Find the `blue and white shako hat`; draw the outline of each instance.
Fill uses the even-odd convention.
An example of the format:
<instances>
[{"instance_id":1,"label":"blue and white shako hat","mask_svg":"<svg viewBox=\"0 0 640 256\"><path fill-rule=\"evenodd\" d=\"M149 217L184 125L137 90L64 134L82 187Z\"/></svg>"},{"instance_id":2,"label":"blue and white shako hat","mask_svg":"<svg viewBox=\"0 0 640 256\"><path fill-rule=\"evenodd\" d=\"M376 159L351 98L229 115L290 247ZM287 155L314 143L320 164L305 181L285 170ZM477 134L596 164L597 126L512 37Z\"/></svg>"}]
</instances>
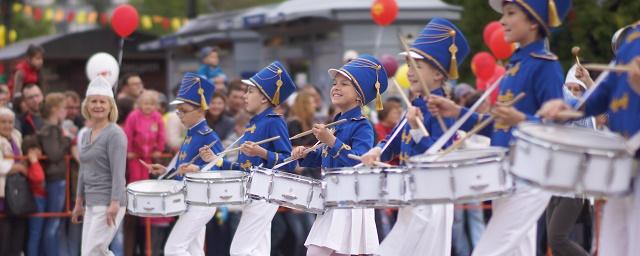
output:
<instances>
[{"instance_id":1,"label":"blue and white shako hat","mask_svg":"<svg viewBox=\"0 0 640 256\"><path fill-rule=\"evenodd\" d=\"M562 20L566 17L571 7L572 1L570 0L489 0L489 3L492 8L499 13L502 13L502 8L504 3L513 3L519 6L526 13L537 21L544 29L546 35L549 35L552 29L558 27L562 24Z\"/></svg>"},{"instance_id":2,"label":"blue and white shako hat","mask_svg":"<svg viewBox=\"0 0 640 256\"><path fill-rule=\"evenodd\" d=\"M470 48L464 35L461 30L448 20L441 18L433 18L423 29L410 47L410 57L416 59L422 59L428 62L438 69L449 79L459 79L458 68L459 66L469 54ZM407 56L406 51L399 54Z\"/></svg>"},{"instance_id":3,"label":"blue and white shako hat","mask_svg":"<svg viewBox=\"0 0 640 256\"><path fill-rule=\"evenodd\" d=\"M257 87L266 97L272 104L276 106L283 102L285 102L287 98L297 90L295 84L282 64L278 61L274 61L247 80L242 80L242 82L248 85Z\"/></svg>"},{"instance_id":4,"label":"blue and white shako hat","mask_svg":"<svg viewBox=\"0 0 640 256\"><path fill-rule=\"evenodd\" d=\"M382 110L382 103L381 94L385 92L388 86L388 79L386 71L378 59L370 55L363 54L365 55L359 55L357 58L353 59L338 69L329 69L328 72L331 77L335 77L337 73L341 74L353 82L354 85L358 94L363 100L363 106L375 99L376 101L376 110Z\"/></svg>"},{"instance_id":5,"label":"blue and white shako hat","mask_svg":"<svg viewBox=\"0 0 640 256\"><path fill-rule=\"evenodd\" d=\"M208 109L209 104L215 91L215 86L209 82L206 78L195 73L188 72L184 76L181 83L176 99L169 104L174 105L184 103L188 103L196 106L200 106L204 110Z\"/></svg>"}]
</instances>

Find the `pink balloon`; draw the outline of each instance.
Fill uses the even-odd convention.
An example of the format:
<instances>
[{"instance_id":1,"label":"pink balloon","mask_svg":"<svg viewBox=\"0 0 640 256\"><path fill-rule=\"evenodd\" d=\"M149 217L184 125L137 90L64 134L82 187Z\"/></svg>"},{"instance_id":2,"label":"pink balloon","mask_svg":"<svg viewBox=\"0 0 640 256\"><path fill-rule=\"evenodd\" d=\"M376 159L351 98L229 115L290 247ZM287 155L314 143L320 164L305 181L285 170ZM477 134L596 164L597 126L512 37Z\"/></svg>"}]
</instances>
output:
<instances>
[{"instance_id":1,"label":"pink balloon","mask_svg":"<svg viewBox=\"0 0 640 256\"><path fill-rule=\"evenodd\" d=\"M387 73L388 78L389 77L393 77L397 71L399 66L399 64L396 58L392 55L388 54L384 54L380 59L380 61L382 64Z\"/></svg>"},{"instance_id":2,"label":"pink balloon","mask_svg":"<svg viewBox=\"0 0 640 256\"><path fill-rule=\"evenodd\" d=\"M128 36L134 32L137 28L139 23L138 13L136 9L132 6L128 4L124 4L119 6L114 10L111 21L112 27L116 33L121 37L124 38Z\"/></svg>"}]
</instances>

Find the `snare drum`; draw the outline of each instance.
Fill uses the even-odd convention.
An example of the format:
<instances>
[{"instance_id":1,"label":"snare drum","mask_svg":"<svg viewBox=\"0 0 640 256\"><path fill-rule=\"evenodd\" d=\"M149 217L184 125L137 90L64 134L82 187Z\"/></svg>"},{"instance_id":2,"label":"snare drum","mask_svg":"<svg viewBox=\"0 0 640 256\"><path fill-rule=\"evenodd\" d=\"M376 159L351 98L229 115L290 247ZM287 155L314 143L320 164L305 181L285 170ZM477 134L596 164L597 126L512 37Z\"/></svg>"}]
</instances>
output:
<instances>
[{"instance_id":1,"label":"snare drum","mask_svg":"<svg viewBox=\"0 0 640 256\"><path fill-rule=\"evenodd\" d=\"M180 215L186 210L185 197L183 189L184 185L181 181L171 180L143 180L131 183L127 187L127 210L129 214L142 217L168 217Z\"/></svg>"},{"instance_id":2,"label":"snare drum","mask_svg":"<svg viewBox=\"0 0 640 256\"><path fill-rule=\"evenodd\" d=\"M263 200L290 208L317 214L324 214L324 200L322 190L322 182L319 180L294 174L267 169L260 167L254 167L251 172L250 178L247 187L247 193L252 199Z\"/></svg>"},{"instance_id":3,"label":"snare drum","mask_svg":"<svg viewBox=\"0 0 640 256\"><path fill-rule=\"evenodd\" d=\"M624 138L616 134L600 132L587 128L529 123L523 123L513 132L514 142L511 147L511 162L510 171L518 178L553 192L560 193L600 197L605 196L616 196L623 195L629 192L634 174L634 166L633 156L626 150Z\"/></svg>"},{"instance_id":4,"label":"snare drum","mask_svg":"<svg viewBox=\"0 0 640 256\"><path fill-rule=\"evenodd\" d=\"M507 149L499 147L489 147L480 149L465 149L452 152L439 158L439 154L414 156L410 158L408 163L409 171L409 178L408 201L413 204L456 203L462 203L477 200L482 201L499 197L512 192L513 182L506 170L505 162Z\"/></svg>"},{"instance_id":5,"label":"snare drum","mask_svg":"<svg viewBox=\"0 0 640 256\"><path fill-rule=\"evenodd\" d=\"M325 192L325 206L333 208L387 208L400 207L408 204L405 199L406 184L405 177L405 170L400 168L358 167L359 168L348 167L344 168L332 169L323 171L323 179L326 185Z\"/></svg>"},{"instance_id":6,"label":"snare drum","mask_svg":"<svg viewBox=\"0 0 640 256\"><path fill-rule=\"evenodd\" d=\"M192 205L208 206L229 205L237 205L244 204L246 200L245 191L245 186L248 175L245 172L239 171L219 170L214 171L187 173L185 179L186 203Z\"/></svg>"}]
</instances>

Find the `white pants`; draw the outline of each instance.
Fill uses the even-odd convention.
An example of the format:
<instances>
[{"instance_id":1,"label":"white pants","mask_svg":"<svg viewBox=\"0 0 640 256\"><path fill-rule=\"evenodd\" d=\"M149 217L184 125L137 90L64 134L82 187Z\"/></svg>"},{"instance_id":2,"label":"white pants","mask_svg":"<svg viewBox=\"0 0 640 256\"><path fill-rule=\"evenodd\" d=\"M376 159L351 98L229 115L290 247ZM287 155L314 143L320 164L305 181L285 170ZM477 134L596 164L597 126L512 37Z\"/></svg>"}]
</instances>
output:
<instances>
[{"instance_id":1,"label":"white pants","mask_svg":"<svg viewBox=\"0 0 640 256\"><path fill-rule=\"evenodd\" d=\"M609 198L604 206L601 226L599 255L606 256L612 255L621 256L634 256L640 254L640 175L635 181L635 192L630 196L619 198Z\"/></svg>"},{"instance_id":2,"label":"white pants","mask_svg":"<svg viewBox=\"0 0 640 256\"><path fill-rule=\"evenodd\" d=\"M87 206L85 212L83 220L81 251L81 255L86 256L91 256L114 255L108 248L116 233L126 211L126 207L120 206L115 219L115 225L111 226L108 226L107 221L107 216L106 214L107 206Z\"/></svg>"},{"instance_id":3,"label":"white pants","mask_svg":"<svg viewBox=\"0 0 640 256\"><path fill-rule=\"evenodd\" d=\"M517 184L516 192L512 195L504 198L497 199L493 201L493 214L484 232L472 254L474 256L510 255L511 256L536 256L536 237L537 221L546 208L551 197L551 194L538 188L531 187L523 184Z\"/></svg>"},{"instance_id":4,"label":"white pants","mask_svg":"<svg viewBox=\"0 0 640 256\"><path fill-rule=\"evenodd\" d=\"M209 221L215 215L216 207L189 205L187 211L180 216L172 230L165 245L164 254L168 256L172 255L179 256L186 255L193 256L195 255L204 256L204 243L206 231L206 225Z\"/></svg>"},{"instance_id":5,"label":"white pants","mask_svg":"<svg viewBox=\"0 0 640 256\"><path fill-rule=\"evenodd\" d=\"M391 231L380 244L379 255L384 256L398 255L411 256L425 255L436 256L451 256L452 230L454 210L452 204L435 204L433 205L421 205L413 207L404 207L399 210L397 220Z\"/></svg>"},{"instance_id":6,"label":"white pants","mask_svg":"<svg viewBox=\"0 0 640 256\"><path fill-rule=\"evenodd\" d=\"M271 226L272 220L276 213L278 208L278 205L268 203L264 201L253 201L244 205L242 211L242 215L238 226L232 241L230 249L230 255L235 256L269 256L271 248Z\"/></svg>"}]
</instances>

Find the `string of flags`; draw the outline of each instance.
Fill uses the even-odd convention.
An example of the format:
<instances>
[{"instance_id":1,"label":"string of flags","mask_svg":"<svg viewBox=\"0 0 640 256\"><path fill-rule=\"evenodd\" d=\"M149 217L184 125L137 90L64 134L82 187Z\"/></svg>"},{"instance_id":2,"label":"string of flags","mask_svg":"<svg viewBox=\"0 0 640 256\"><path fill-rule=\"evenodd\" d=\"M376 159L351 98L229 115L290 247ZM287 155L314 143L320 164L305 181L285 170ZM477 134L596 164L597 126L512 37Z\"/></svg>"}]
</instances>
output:
<instances>
[{"instance_id":1,"label":"string of flags","mask_svg":"<svg viewBox=\"0 0 640 256\"><path fill-rule=\"evenodd\" d=\"M37 22L44 21L49 22L53 22L57 24L63 23L88 24L98 24L102 26L106 26L109 25L110 19L110 14L105 12L100 13L93 11L66 9L59 7L39 7L18 3L14 3L12 7L13 14L17 14L21 13L28 17L32 17ZM141 28L147 30L159 27L167 31L176 31L185 24L188 20L187 18L177 17L168 17L157 15L140 15L140 22Z\"/></svg>"}]
</instances>

